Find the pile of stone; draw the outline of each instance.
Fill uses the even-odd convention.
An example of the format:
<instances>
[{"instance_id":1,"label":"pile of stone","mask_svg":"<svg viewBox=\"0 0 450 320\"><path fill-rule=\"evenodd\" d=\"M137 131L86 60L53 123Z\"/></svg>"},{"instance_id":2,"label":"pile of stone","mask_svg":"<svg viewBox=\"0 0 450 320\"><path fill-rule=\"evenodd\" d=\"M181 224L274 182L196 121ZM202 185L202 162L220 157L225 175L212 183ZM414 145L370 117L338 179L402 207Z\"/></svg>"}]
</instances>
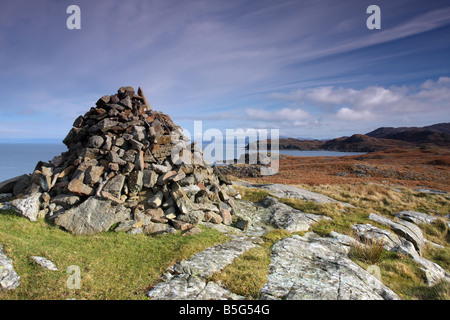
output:
<instances>
[{"instance_id":1,"label":"pile of stone","mask_svg":"<svg viewBox=\"0 0 450 320\"><path fill-rule=\"evenodd\" d=\"M68 147L67 151L47 162L39 162L33 173L12 179L0 185L0 193L8 192L14 199L2 205L2 209L10 209L33 220L39 217L45 217L68 231L78 234L92 234L107 230L114 226L116 231L151 234L160 233L169 233L179 230L186 232L199 232L195 226L202 221L231 225L234 209L233 197L239 196L228 179L205 161L201 151L183 135L182 129L173 123L169 116L153 110L140 87L136 94L132 87L121 87L116 94L103 96L86 114L77 118L63 142Z\"/></svg>"}]
</instances>

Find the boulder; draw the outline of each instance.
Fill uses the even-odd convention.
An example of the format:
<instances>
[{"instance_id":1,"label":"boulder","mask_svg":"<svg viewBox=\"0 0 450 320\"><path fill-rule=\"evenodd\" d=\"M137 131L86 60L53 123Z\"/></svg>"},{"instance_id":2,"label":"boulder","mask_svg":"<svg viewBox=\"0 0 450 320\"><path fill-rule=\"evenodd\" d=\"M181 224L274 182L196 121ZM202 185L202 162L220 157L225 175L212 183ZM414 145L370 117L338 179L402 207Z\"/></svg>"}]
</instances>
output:
<instances>
[{"instance_id":1,"label":"boulder","mask_svg":"<svg viewBox=\"0 0 450 320\"><path fill-rule=\"evenodd\" d=\"M31 221L36 221L40 210L40 201L41 193L32 193L34 194L27 195L22 198L16 199L10 202L5 204L0 210L11 210L17 214L23 216L27 218Z\"/></svg>"},{"instance_id":2,"label":"boulder","mask_svg":"<svg viewBox=\"0 0 450 320\"><path fill-rule=\"evenodd\" d=\"M93 197L89 197L86 201L77 206L72 208L55 218L55 224L75 234L85 235L89 235L101 232L106 231L114 224L118 222L123 221L130 217L131 210L124 207L123 205L113 206L111 201L100 199Z\"/></svg>"},{"instance_id":3,"label":"boulder","mask_svg":"<svg viewBox=\"0 0 450 320\"><path fill-rule=\"evenodd\" d=\"M348 257L349 246L343 244L335 238L329 238L321 237L313 233L309 233L302 237L297 235L281 240L272 246L271 262L269 266L267 280L261 291L263 299L308 300L399 300L398 296L373 275L352 261Z\"/></svg>"}]
</instances>

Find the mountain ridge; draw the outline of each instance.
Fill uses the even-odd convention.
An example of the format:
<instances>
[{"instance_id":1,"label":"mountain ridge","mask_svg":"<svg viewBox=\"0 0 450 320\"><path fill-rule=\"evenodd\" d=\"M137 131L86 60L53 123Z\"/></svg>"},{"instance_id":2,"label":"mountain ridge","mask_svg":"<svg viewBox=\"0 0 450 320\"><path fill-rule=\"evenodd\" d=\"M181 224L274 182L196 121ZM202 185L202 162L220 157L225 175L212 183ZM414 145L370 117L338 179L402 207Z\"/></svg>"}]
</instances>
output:
<instances>
[{"instance_id":1,"label":"mountain ridge","mask_svg":"<svg viewBox=\"0 0 450 320\"><path fill-rule=\"evenodd\" d=\"M312 151L318 150L352 152L372 152L395 148L401 148L399 149L429 146L450 147L450 123L440 123L422 127L381 127L365 134L354 134L349 137L345 136L327 140L304 140L292 138L279 138L279 150L289 150ZM270 148L270 140L267 140L268 148ZM246 145L249 150L251 145ZM259 140L257 144L259 147Z\"/></svg>"}]
</instances>

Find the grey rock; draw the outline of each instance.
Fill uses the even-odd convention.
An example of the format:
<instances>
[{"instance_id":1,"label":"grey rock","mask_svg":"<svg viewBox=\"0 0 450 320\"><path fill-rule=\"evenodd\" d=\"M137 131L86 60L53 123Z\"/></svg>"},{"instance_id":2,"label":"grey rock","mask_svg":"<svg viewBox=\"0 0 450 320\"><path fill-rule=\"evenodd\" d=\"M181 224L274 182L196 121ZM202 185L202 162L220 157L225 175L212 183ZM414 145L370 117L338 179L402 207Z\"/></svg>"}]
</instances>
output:
<instances>
[{"instance_id":1,"label":"grey rock","mask_svg":"<svg viewBox=\"0 0 450 320\"><path fill-rule=\"evenodd\" d=\"M58 269L55 264L51 261L45 258L37 256L32 256L31 259L35 261L37 264L46 269L54 271L57 271Z\"/></svg>"},{"instance_id":2,"label":"grey rock","mask_svg":"<svg viewBox=\"0 0 450 320\"><path fill-rule=\"evenodd\" d=\"M119 223L119 225L113 230L116 232L127 232L133 229L140 228L142 225L142 223L140 223L140 220L127 220Z\"/></svg>"},{"instance_id":3,"label":"grey rock","mask_svg":"<svg viewBox=\"0 0 450 320\"><path fill-rule=\"evenodd\" d=\"M314 223L316 223L323 219L327 220L331 220L331 218L324 216L309 213L305 213L299 210L293 209L292 207L277 201L274 197L267 196L262 202L265 206L271 210L272 214L270 221L272 224L278 228L284 229L290 232L308 231Z\"/></svg>"},{"instance_id":4,"label":"grey rock","mask_svg":"<svg viewBox=\"0 0 450 320\"><path fill-rule=\"evenodd\" d=\"M80 197L73 195L61 194L56 196L51 199L51 203L54 203L61 206L65 209L68 209L74 206L80 202Z\"/></svg>"},{"instance_id":5,"label":"grey rock","mask_svg":"<svg viewBox=\"0 0 450 320\"><path fill-rule=\"evenodd\" d=\"M183 274L173 278L168 281L159 284L146 295L153 300L242 300L245 298L232 293L218 284L212 281L207 282L205 279L195 276L187 274Z\"/></svg>"},{"instance_id":6,"label":"grey rock","mask_svg":"<svg viewBox=\"0 0 450 320\"><path fill-rule=\"evenodd\" d=\"M180 214L177 218L178 220L191 224L196 224L200 223L203 219L204 218L204 214L203 211L197 210L193 210L195 211L191 211L186 214Z\"/></svg>"},{"instance_id":7,"label":"grey rock","mask_svg":"<svg viewBox=\"0 0 450 320\"><path fill-rule=\"evenodd\" d=\"M55 218L55 224L64 228L74 234L89 235L95 234L101 232L106 231L115 223L129 219L132 211L126 208L122 205L115 206L108 200L99 199L94 197L89 197L86 201L75 207L68 210L64 213Z\"/></svg>"},{"instance_id":8,"label":"grey rock","mask_svg":"<svg viewBox=\"0 0 450 320\"><path fill-rule=\"evenodd\" d=\"M399 220L395 222L387 218L374 213L369 214L369 219L390 227L395 233L409 241L413 243L420 256L422 253L422 249L424 245L424 238L422 233L419 227L412 223L403 220Z\"/></svg>"},{"instance_id":9,"label":"grey rock","mask_svg":"<svg viewBox=\"0 0 450 320\"><path fill-rule=\"evenodd\" d=\"M22 175L18 180L14 186L13 193L14 196L18 196L20 194L24 193L26 190L30 185L31 179L31 175Z\"/></svg>"},{"instance_id":10,"label":"grey rock","mask_svg":"<svg viewBox=\"0 0 450 320\"><path fill-rule=\"evenodd\" d=\"M92 136L89 140L88 142L88 146L92 148L95 148L100 149L104 142L104 139L100 136Z\"/></svg>"},{"instance_id":11,"label":"grey rock","mask_svg":"<svg viewBox=\"0 0 450 320\"><path fill-rule=\"evenodd\" d=\"M121 158L120 157L118 154L114 152L110 152L108 158L109 156L109 161L116 163L122 166L124 166L128 163L126 161Z\"/></svg>"},{"instance_id":12,"label":"grey rock","mask_svg":"<svg viewBox=\"0 0 450 320\"><path fill-rule=\"evenodd\" d=\"M236 201L236 211L235 215L240 218L249 222L246 230L246 234L254 236L261 236L269 231L275 229L271 222L272 212L269 208L265 208L256 204L252 202L241 200L243 201Z\"/></svg>"},{"instance_id":13,"label":"grey rock","mask_svg":"<svg viewBox=\"0 0 450 320\"><path fill-rule=\"evenodd\" d=\"M424 271L428 285L432 286L438 283L442 280L450 281L450 275L439 265L420 256L413 244L409 241L402 237L400 237L387 230L381 229L368 224L357 224L352 227L361 239L373 241L382 241L384 249L391 251L403 253L412 258L415 262L421 266L420 269Z\"/></svg>"},{"instance_id":14,"label":"grey rock","mask_svg":"<svg viewBox=\"0 0 450 320\"><path fill-rule=\"evenodd\" d=\"M144 170L143 171L143 186L146 188L153 188L153 187L156 183L158 179L158 174L155 172L151 170L146 169Z\"/></svg>"},{"instance_id":15,"label":"grey rock","mask_svg":"<svg viewBox=\"0 0 450 320\"><path fill-rule=\"evenodd\" d=\"M413 190L422 193L427 193L431 194L444 195L448 193L445 191L432 189L422 188L418 188L418 189Z\"/></svg>"},{"instance_id":16,"label":"grey rock","mask_svg":"<svg viewBox=\"0 0 450 320\"><path fill-rule=\"evenodd\" d=\"M128 178L128 185L129 193L135 194L141 191L143 186L143 172L141 171L135 171L131 172Z\"/></svg>"},{"instance_id":17,"label":"grey rock","mask_svg":"<svg viewBox=\"0 0 450 320\"><path fill-rule=\"evenodd\" d=\"M0 210L11 210L18 215L23 216L27 218L31 221L36 221L39 213L40 207L40 201L41 193L34 193L27 195L20 199L16 199L4 204L4 206L0 208Z\"/></svg>"},{"instance_id":18,"label":"grey rock","mask_svg":"<svg viewBox=\"0 0 450 320\"><path fill-rule=\"evenodd\" d=\"M260 292L267 298L273 297L290 300L398 300L398 296L373 275L359 266L348 258L349 247L342 244L334 238L324 238L308 232L303 238L297 235L282 240L272 246L271 262L269 266L267 281Z\"/></svg>"},{"instance_id":19,"label":"grey rock","mask_svg":"<svg viewBox=\"0 0 450 320\"><path fill-rule=\"evenodd\" d=\"M178 183L174 182L172 185L171 195L181 213L186 214L197 209L196 205L192 202L189 199L184 192L182 188Z\"/></svg>"},{"instance_id":20,"label":"grey rock","mask_svg":"<svg viewBox=\"0 0 450 320\"><path fill-rule=\"evenodd\" d=\"M234 259L241 255L250 249L257 246L254 244L245 237L235 237L234 239L222 244L218 244L192 256L190 259L180 262L169 268L172 273L179 274L186 274L195 275L206 278L223 269L234 261Z\"/></svg>"},{"instance_id":21,"label":"grey rock","mask_svg":"<svg viewBox=\"0 0 450 320\"><path fill-rule=\"evenodd\" d=\"M120 198L121 194L125 181L126 177L120 174L117 174L117 175L107 182L105 186L103 187L103 191L105 191L117 198Z\"/></svg>"},{"instance_id":22,"label":"grey rock","mask_svg":"<svg viewBox=\"0 0 450 320\"><path fill-rule=\"evenodd\" d=\"M16 289L20 284L20 278L14 269L12 260L6 256L6 253L4 252L2 244L0 244L0 291Z\"/></svg>"},{"instance_id":23,"label":"grey rock","mask_svg":"<svg viewBox=\"0 0 450 320\"><path fill-rule=\"evenodd\" d=\"M376 243L382 243L384 248L389 251L393 251L402 253L412 257L418 255L413 244L405 239L387 230L376 227L370 224L357 224L351 227L360 238L363 242Z\"/></svg>"},{"instance_id":24,"label":"grey rock","mask_svg":"<svg viewBox=\"0 0 450 320\"><path fill-rule=\"evenodd\" d=\"M25 175L22 175L0 182L0 193L13 193L14 188L15 184Z\"/></svg>"},{"instance_id":25,"label":"grey rock","mask_svg":"<svg viewBox=\"0 0 450 320\"><path fill-rule=\"evenodd\" d=\"M395 214L395 217L397 217L404 220L418 224L424 223L425 224L431 224L435 222L436 222L437 218L433 216L423 213L411 211L402 211Z\"/></svg>"},{"instance_id":26,"label":"grey rock","mask_svg":"<svg viewBox=\"0 0 450 320\"><path fill-rule=\"evenodd\" d=\"M159 174L159 175L167 173L169 170L169 168L165 166L162 165L152 164L152 168L155 172Z\"/></svg>"},{"instance_id":27,"label":"grey rock","mask_svg":"<svg viewBox=\"0 0 450 320\"><path fill-rule=\"evenodd\" d=\"M97 131L105 132L114 127L118 125L118 122L107 118L102 120L101 121L89 128L89 132L92 133L99 132Z\"/></svg>"},{"instance_id":28,"label":"grey rock","mask_svg":"<svg viewBox=\"0 0 450 320\"><path fill-rule=\"evenodd\" d=\"M162 191L158 191L155 195L148 200L147 203L151 208L157 208L161 206L163 199L163 193Z\"/></svg>"},{"instance_id":29,"label":"grey rock","mask_svg":"<svg viewBox=\"0 0 450 320\"><path fill-rule=\"evenodd\" d=\"M177 231L176 230L167 224L163 223L157 223L149 222L148 224L143 227L143 232L148 235L165 234L169 234L174 233Z\"/></svg>"},{"instance_id":30,"label":"grey rock","mask_svg":"<svg viewBox=\"0 0 450 320\"><path fill-rule=\"evenodd\" d=\"M13 197L14 196L13 193L0 193L0 203L6 202L11 200Z\"/></svg>"}]
</instances>

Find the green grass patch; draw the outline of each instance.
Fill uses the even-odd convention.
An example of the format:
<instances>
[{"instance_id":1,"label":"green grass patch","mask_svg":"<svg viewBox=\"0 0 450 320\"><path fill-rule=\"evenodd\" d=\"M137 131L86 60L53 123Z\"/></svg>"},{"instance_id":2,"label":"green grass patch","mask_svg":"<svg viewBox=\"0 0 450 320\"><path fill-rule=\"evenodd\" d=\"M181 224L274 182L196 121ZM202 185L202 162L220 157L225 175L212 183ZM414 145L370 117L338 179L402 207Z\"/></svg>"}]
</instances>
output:
<instances>
[{"instance_id":1,"label":"green grass patch","mask_svg":"<svg viewBox=\"0 0 450 320\"><path fill-rule=\"evenodd\" d=\"M243 186L239 186L235 185L234 188L241 194L242 200L249 201L257 203L264 199L265 197L270 195L270 193L264 190L263 190L256 188L248 188Z\"/></svg>"},{"instance_id":2,"label":"green grass patch","mask_svg":"<svg viewBox=\"0 0 450 320\"><path fill-rule=\"evenodd\" d=\"M225 287L236 294L244 296L248 299L255 299L259 298L260 291L266 281L267 269L270 262L270 249L260 246L249 250L234 260L232 264L228 266L222 271L211 276L209 280L221 283Z\"/></svg>"},{"instance_id":3,"label":"green grass patch","mask_svg":"<svg viewBox=\"0 0 450 320\"><path fill-rule=\"evenodd\" d=\"M270 263L271 246L284 238L292 236L290 232L280 229L274 229L262 236L263 243L259 246L251 249L234 260L232 264L228 266L222 271L211 276L209 280L220 283L234 293L245 297L250 300L259 298L260 292L266 281L267 273L267 269Z\"/></svg>"},{"instance_id":4,"label":"green grass patch","mask_svg":"<svg viewBox=\"0 0 450 320\"><path fill-rule=\"evenodd\" d=\"M106 232L91 236L73 235L43 221L31 222L24 218L9 214L0 214L0 240L8 256L13 260L15 269L21 278L21 285L17 289L0 294L0 299L29 299L33 300L46 299L54 300L74 298L79 299L111 300L128 299L146 299L147 288L158 280L167 267L209 247L227 240L226 236L213 229L203 229L203 233L193 236L183 236L179 233L171 235L148 236L144 235L129 235L125 233ZM70 265L79 266L81 273L81 289L70 289L66 286L70 276L66 271ZM30 256L42 256L54 262L60 271L52 271L44 269L33 262Z\"/></svg>"}]
</instances>

